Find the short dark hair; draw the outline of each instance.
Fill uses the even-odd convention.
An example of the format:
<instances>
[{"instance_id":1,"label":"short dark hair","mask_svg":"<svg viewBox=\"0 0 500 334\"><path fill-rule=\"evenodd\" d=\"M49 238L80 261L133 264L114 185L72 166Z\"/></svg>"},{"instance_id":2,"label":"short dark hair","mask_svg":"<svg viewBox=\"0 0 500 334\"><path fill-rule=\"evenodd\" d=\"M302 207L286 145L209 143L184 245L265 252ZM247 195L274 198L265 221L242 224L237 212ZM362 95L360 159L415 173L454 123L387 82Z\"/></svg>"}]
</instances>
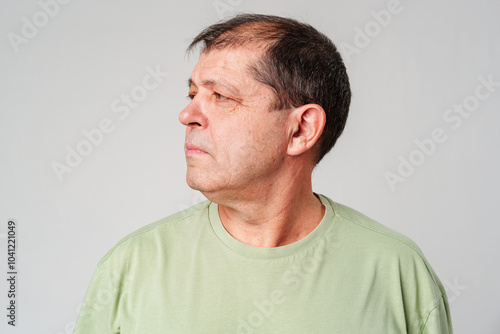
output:
<instances>
[{"instance_id":1,"label":"short dark hair","mask_svg":"<svg viewBox=\"0 0 500 334\"><path fill-rule=\"evenodd\" d=\"M318 143L315 163L319 162L332 148L343 131L347 119L351 96L349 81L345 66L339 53L331 40L311 26L293 19L267 15L253 14L241 14L234 17L209 26L194 38L187 51L191 51L198 43L203 43L203 52L208 52L213 49L221 49L250 43L263 44L263 53L257 62L251 65L249 70L255 79L273 88L276 94L276 100L272 109L280 110L292 108L311 103L319 104L325 111L326 117L326 124Z\"/></svg>"}]
</instances>

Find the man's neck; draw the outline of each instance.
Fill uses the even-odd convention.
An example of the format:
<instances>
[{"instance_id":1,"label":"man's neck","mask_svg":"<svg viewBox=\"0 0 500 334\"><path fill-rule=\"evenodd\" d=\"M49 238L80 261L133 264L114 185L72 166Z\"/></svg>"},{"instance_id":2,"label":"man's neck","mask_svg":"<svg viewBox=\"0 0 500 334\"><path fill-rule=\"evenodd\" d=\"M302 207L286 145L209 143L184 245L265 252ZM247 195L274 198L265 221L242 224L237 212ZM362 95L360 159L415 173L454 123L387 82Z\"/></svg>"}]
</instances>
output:
<instances>
[{"instance_id":1,"label":"man's neck","mask_svg":"<svg viewBox=\"0 0 500 334\"><path fill-rule=\"evenodd\" d=\"M252 200L223 202L219 203L219 213L223 226L236 239L247 244L260 247L277 247L293 243L303 238L313 231L323 218L325 209L320 200L313 194L310 178L304 179L296 178L285 184L275 185Z\"/></svg>"}]
</instances>

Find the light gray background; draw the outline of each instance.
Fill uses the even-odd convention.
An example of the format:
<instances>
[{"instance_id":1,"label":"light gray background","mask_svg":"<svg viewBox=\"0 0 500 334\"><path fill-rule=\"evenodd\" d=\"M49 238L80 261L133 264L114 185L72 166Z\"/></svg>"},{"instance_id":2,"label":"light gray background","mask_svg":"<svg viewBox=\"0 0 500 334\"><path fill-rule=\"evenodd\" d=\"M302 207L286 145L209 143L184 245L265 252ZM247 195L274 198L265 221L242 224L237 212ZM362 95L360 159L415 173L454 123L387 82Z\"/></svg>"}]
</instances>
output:
<instances>
[{"instance_id":1,"label":"light gray background","mask_svg":"<svg viewBox=\"0 0 500 334\"><path fill-rule=\"evenodd\" d=\"M478 100L473 97L481 78L500 82L499 1L400 1L389 23L378 24L373 15L398 3L384 0L357 2L344 0L326 1L260 1L238 0L205 1L70 1L44 17L39 1L1 1L0 196L0 310L0 332L53 334L70 333L97 261L124 236L138 228L204 199L186 186L183 147L184 128L177 120L178 113L188 104L186 82L198 57L183 54L187 44L202 28L235 11L284 15L307 21L331 37L343 50L352 85L353 99L347 127L333 152L327 156L314 173L314 190L361 211L384 224L411 237L420 246L449 292L455 333L500 334L500 231L498 215L499 199L500 87L493 87L488 97ZM6 224L10 217L18 222L18 327L6 326ZM74 149L85 137L82 131L94 129L107 117L114 127L81 163L59 180L51 165L55 162L66 164L67 146ZM111 104L123 94L138 93L148 66L170 74L125 117L113 112ZM391 189L384 175L388 172L397 173L401 158L414 158L421 164ZM434 128L440 128L447 138L425 157L414 142L430 138ZM474 107L469 117L451 122L444 119L448 109L466 102ZM40 24L37 33L22 42L24 19ZM372 36L363 46L357 35L366 28Z\"/></svg>"}]
</instances>

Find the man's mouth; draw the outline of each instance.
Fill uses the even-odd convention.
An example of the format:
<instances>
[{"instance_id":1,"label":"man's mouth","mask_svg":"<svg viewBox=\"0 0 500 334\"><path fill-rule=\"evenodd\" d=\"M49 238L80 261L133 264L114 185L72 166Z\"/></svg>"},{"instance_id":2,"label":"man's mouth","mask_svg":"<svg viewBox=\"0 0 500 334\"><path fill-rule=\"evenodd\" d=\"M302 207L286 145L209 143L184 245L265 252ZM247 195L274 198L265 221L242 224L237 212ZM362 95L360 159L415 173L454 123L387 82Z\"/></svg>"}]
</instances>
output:
<instances>
[{"instance_id":1,"label":"man's mouth","mask_svg":"<svg viewBox=\"0 0 500 334\"><path fill-rule=\"evenodd\" d=\"M188 155L195 155L208 154L204 149L200 147L190 143L186 143L185 146L185 154Z\"/></svg>"}]
</instances>

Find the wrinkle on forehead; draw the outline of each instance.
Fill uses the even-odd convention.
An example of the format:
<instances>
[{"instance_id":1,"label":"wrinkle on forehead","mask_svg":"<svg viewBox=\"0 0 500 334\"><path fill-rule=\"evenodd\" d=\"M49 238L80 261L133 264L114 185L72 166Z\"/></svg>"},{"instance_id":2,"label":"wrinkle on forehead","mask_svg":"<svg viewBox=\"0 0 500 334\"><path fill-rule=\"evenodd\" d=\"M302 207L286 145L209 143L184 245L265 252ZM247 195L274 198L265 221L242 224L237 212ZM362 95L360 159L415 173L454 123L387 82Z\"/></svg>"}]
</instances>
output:
<instances>
[{"instance_id":1,"label":"wrinkle on forehead","mask_svg":"<svg viewBox=\"0 0 500 334\"><path fill-rule=\"evenodd\" d=\"M241 93L242 97L251 98L256 98L263 95L268 95L268 100L274 100L274 90L270 87L262 83L255 79L249 70L249 66L259 56L258 52L247 47L240 47L236 48L229 48L221 50L211 50L210 52L202 53L193 73L192 81L188 82L197 85L205 83L226 83L235 87Z\"/></svg>"}]
</instances>

